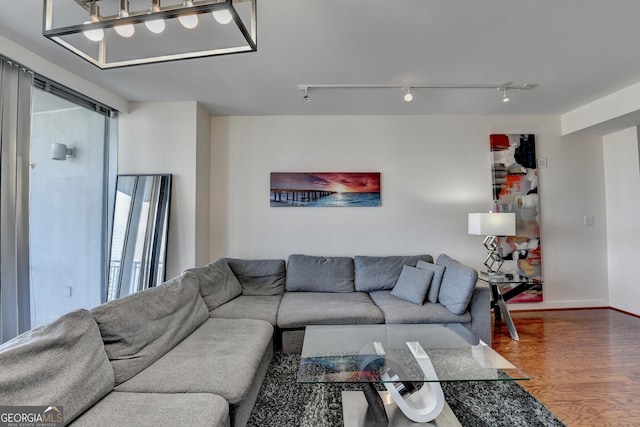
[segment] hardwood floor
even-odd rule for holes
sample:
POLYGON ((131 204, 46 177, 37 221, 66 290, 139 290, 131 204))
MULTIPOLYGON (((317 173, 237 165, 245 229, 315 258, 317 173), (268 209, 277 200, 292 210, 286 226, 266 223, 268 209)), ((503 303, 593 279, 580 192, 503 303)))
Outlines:
POLYGON ((590 309, 584 310, 541 311, 535 312, 513 312, 512 316, 521 341, 512 341, 503 322, 493 327, 493 348, 531 377, 531 381, 521 381, 521 385, 547 406, 561 420, 569 427, 606 426, 640 426, 640 319, 611 309, 590 309))

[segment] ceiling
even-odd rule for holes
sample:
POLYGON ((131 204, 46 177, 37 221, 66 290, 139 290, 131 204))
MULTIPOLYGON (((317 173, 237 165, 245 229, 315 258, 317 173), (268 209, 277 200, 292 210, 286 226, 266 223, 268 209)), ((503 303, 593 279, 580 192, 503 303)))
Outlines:
MULTIPOLYGON (((214 115, 269 115, 534 114, 561 114, 640 81, 640 0, 536 0, 258 0, 258 52, 107 70, 100 70, 42 36, 42 0, 19 0, 0 12, 0 33, 44 58, 130 101, 199 101, 214 115), (501 103, 501 94, 494 90, 416 89, 414 102, 404 103, 400 89, 326 89, 310 91, 311 102, 304 102, 299 84, 344 85, 377 84, 411 86, 449 84, 500 84, 506 82, 538 84, 534 90, 511 92, 511 103, 501 103)), ((68 0, 70 9, 78 7, 73 0, 68 0)), ((35 70, 45 76, 47 70, 35 70)))

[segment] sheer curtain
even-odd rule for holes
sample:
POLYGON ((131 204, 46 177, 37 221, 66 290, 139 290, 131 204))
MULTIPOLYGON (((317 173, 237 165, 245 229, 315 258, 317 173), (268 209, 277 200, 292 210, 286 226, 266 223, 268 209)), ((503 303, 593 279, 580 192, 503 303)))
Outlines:
POLYGON ((30 134, 32 74, 0 56, 0 285, 0 344, 30 329, 29 269, 28 230, 29 146, 30 134))

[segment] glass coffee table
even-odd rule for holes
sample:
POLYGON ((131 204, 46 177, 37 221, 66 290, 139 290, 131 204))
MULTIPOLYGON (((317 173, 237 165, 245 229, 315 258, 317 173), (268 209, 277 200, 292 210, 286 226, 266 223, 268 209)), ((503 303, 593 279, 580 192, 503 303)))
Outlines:
POLYGON ((513 365, 459 324, 400 324, 396 325, 326 325, 306 326, 300 365, 297 381, 301 383, 358 383, 363 391, 342 391, 342 398, 345 426, 411 426, 417 423, 429 423, 434 426, 460 426, 459 422, 445 401, 440 383, 452 381, 500 381, 529 380, 528 376, 513 365), (375 384, 383 384, 387 391, 377 391, 375 384))

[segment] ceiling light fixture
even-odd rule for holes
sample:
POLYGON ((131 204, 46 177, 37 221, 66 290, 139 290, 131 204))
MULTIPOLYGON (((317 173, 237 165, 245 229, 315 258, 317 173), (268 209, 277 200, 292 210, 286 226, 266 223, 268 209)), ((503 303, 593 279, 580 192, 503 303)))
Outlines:
POLYGON ((409 87, 403 98, 405 102, 411 102, 413 99, 414 98, 412 93, 411 92, 411 87, 409 87))
MULTIPOLYGON (((535 88, 537 84, 526 83, 522 84, 516 84, 509 82, 501 84, 441 84, 415 85, 409 86, 403 98, 407 102, 411 102, 414 97, 412 91, 415 89, 436 89, 467 90, 488 89, 497 90, 503 92, 503 102, 509 102, 509 97, 507 91, 526 91, 535 88)), ((366 84, 360 85, 320 84, 301 84, 296 87, 306 92, 310 89, 332 89, 347 90, 356 89, 360 90, 369 89, 395 89, 399 88, 404 91, 407 86, 391 85, 370 85, 366 84)))
POLYGON ((257 25, 256 0, 161 0, 148 0, 151 4, 141 8, 143 1, 136 0, 130 4, 138 6, 138 10, 130 10, 129 0, 44 0, 43 35, 102 69, 247 52, 257 51, 257 25), (145 31, 137 32, 136 27, 145 26, 150 31, 159 35, 152 44, 145 31), (68 10, 70 1, 85 10, 77 12, 68 10), (81 15, 86 19, 78 19, 81 15))
POLYGON ((309 92, 309 88, 307 87, 303 90, 305 90, 305 94, 303 98, 304 101, 306 102, 310 102, 309 92))

